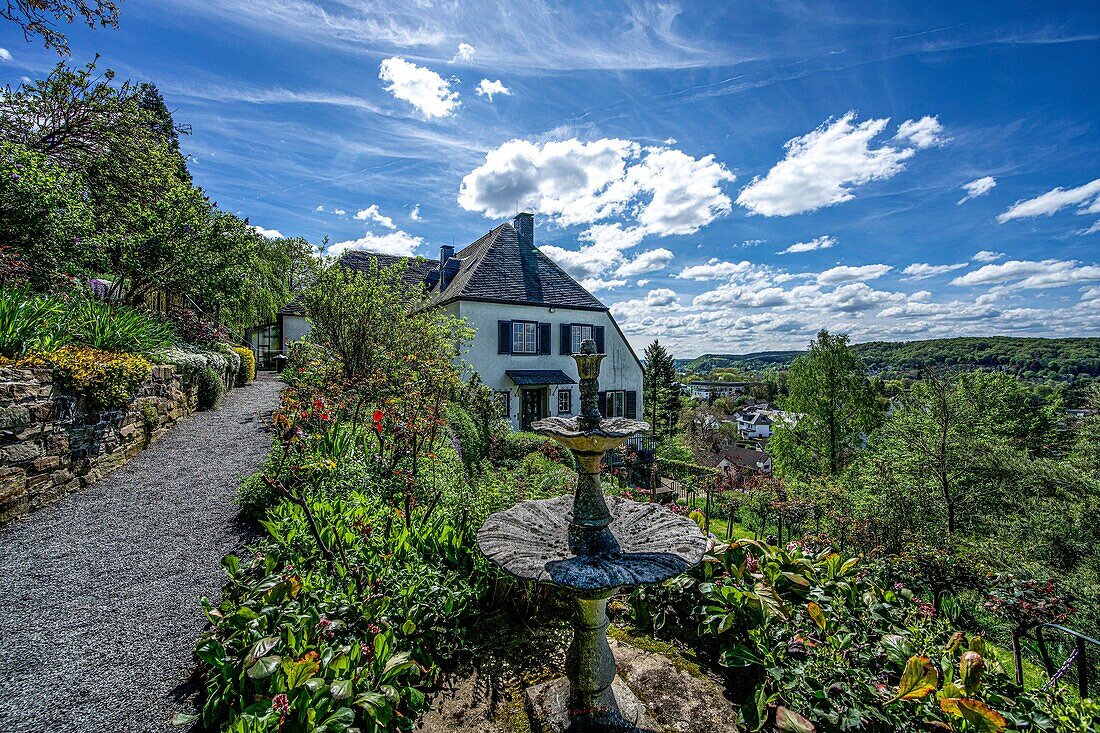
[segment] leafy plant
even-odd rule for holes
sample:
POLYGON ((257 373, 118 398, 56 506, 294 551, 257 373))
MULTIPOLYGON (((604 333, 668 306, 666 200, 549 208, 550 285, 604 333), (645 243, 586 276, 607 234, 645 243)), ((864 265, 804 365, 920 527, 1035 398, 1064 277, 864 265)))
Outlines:
POLYGON ((62 311, 61 302, 54 298, 33 295, 27 286, 0 287, 0 357, 17 358, 30 351, 42 351, 60 346, 65 338, 64 333, 57 328, 56 324, 62 311))
POLYGON ((170 347, 177 339, 170 325, 154 313, 140 309, 90 298, 83 298, 69 304, 70 312, 67 321, 73 340, 99 350, 138 353, 148 353, 157 349, 170 347))

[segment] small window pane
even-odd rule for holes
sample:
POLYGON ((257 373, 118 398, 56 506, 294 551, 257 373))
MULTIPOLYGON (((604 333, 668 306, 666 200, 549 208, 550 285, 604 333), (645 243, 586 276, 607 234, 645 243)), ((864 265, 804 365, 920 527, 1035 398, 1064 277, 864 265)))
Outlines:
POLYGON ((625 416, 625 392, 621 391, 611 391, 607 393, 607 417, 621 417, 625 416))
POLYGON ((592 338, 592 332, 593 330, 591 325, 583 325, 575 324, 571 326, 572 353, 579 353, 583 341, 592 338))
POLYGON ((572 394, 571 390, 563 390, 558 391, 558 414, 572 414, 572 394))

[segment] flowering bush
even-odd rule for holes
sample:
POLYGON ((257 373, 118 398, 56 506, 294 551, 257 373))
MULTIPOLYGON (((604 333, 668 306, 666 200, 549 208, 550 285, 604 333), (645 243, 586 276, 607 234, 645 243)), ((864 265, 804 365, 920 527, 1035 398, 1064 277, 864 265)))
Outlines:
POLYGON ((103 351, 81 346, 65 346, 52 353, 38 357, 39 361, 54 366, 56 380, 64 387, 86 397, 93 406, 105 408, 118 408, 127 404, 142 383, 149 378, 152 364, 143 357, 131 354, 103 351))
POLYGON ((231 335, 215 321, 191 309, 175 309, 168 316, 177 334, 182 341, 202 346, 211 347, 218 342, 231 341, 231 335))
POLYGON ((231 348, 239 357, 239 365, 236 375, 236 380, 238 385, 243 385, 255 379, 256 373, 256 365, 255 356, 252 350, 246 347, 234 346, 231 348))
POLYGON ((1069 598, 1059 592, 1053 580, 1020 579, 1010 574, 1003 574, 995 578, 993 586, 984 605, 986 609, 1008 621, 1016 631, 1021 631, 1040 624, 1064 622, 1074 611, 1069 598))

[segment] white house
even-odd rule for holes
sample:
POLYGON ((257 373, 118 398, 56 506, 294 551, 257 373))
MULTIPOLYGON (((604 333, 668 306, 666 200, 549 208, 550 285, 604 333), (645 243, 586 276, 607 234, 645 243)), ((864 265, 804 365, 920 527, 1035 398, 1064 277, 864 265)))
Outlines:
MULTIPOLYGON (((502 413, 516 429, 527 429, 531 422, 552 415, 575 415, 580 409, 576 365, 571 356, 585 339, 594 338, 598 351, 607 355, 600 365, 600 411, 606 416, 639 417, 642 413, 642 366, 607 307, 534 246, 534 215, 522 212, 511 221, 500 225, 456 253, 452 246, 442 246, 438 261, 382 255, 361 251, 348 251, 340 261, 349 268, 366 268, 373 258, 383 267, 407 258, 406 279, 425 285, 434 305, 463 320, 476 331, 461 356, 498 396, 502 413)), ((283 347, 309 329, 303 315, 292 304, 279 313, 283 347)))
POLYGON ((757 383, 751 382, 728 382, 699 380, 686 384, 690 394, 694 398, 709 401, 723 397, 737 396, 745 393, 747 389, 757 383))
POLYGON ((739 434, 745 439, 762 438, 769 438, 772 433, 772 419, 767 411, 745 411, 737 414, 737 426, 739 434))

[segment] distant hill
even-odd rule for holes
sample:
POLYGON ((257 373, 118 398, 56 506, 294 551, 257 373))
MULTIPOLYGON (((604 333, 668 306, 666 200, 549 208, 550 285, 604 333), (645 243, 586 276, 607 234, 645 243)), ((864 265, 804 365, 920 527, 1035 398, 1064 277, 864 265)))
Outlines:
MULTIPOLYGON (((1065 379, 1078 374, 1100 377, 1100 338, 1069 338, 1061 339, 998 337, 961 337, 904 342, 871 342, 854 345, 855 350, 871 371, 906 371, 925 367, 949 365, 999 367, 1033 376, 1065 379)), ((703 375, 717 368, 731 368, 747 370, 787 366, 805 351, 771 351, 736 355, 708 354, 688 360, 677 360, 677 368, 703 375)))

